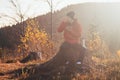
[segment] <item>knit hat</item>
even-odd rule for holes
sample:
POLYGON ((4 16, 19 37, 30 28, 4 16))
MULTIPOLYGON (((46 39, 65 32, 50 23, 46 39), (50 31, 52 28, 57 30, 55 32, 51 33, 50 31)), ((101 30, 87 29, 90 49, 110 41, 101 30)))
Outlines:
POLYGON ((73 19, 75 14, 74 11, 71 11, 66 14, 66 15, 71 18, 73 19))

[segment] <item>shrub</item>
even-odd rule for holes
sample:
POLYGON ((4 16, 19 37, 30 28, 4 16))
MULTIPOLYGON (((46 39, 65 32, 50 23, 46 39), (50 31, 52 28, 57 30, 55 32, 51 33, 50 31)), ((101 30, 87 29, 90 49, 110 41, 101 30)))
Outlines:
POLYGON ((54 44, 53 43, 49 36, 49 33, 48 35, 44 29, 40 29, 39 31, 39 26, 35 20, 29 20, 25 22, 27 23, 27 25, 25 29, 25 33, 24 36, 21 36, 21 40, 22 44, 18 45, 17 53, 18 52, 22 53, 35 52, 41 52, 46 55, 48 55, 52 53, 52 48, 54 44))

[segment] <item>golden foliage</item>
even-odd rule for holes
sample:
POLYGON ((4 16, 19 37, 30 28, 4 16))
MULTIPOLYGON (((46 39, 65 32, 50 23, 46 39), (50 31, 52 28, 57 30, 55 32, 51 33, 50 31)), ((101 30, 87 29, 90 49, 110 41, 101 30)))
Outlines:
POLYGON ((53 46, 53 42, 50 40, 49 36, 44 29, 39 30, 39 26, 35 20, 29 20, 25 23, 27 23, 27 25, 25 29, 25 33, 24 36, 21 36, 21 41, 23 43, 18 46, 18 52, 23 52, 24 50, 24 54, 26 52, 34 51, 35 52, 39 52, 39 51, 43 53, 47 53, 47 54, 51 52, 53 46))
POLYGON ((118 49, 117 54, 120 58, 120 50, 119 51, 118 49))
POLYGON ((89 29, 88 31, 87 35, 88 33, 86 43, 87 48, 91 51, 93 57, 96 57, 94 56, 101 58, 109 58, 111 54, 108 46, 105 42, 103 38, 102 38, 98 32, 98 31, 95 30, 97 29, 93 29, 97 27, 92 27, 90 31, 89 29))
POLYGON ((88 47, 90 51, 92 51, 100 49, 102 42, 102 41, 98 33, 96 32, 95 32, 90 35, 92 35, 92 39, 91 37, 87 42, 87 47, 88 47))

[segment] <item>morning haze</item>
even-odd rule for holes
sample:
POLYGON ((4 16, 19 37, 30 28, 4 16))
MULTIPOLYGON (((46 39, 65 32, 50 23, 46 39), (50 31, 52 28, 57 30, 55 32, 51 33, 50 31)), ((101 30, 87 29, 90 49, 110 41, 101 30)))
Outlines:
POLYGON ((96 30, 97 30, 108 45, 110 48, 111 52, 115 52, 120 49, 120 36, 119 38, 120 30, 120 3, 115 3, 116 2, 112 3, 83 3, 75 5, 69 6, 61 10, 60 12, 56 13, 58 15, 53 17, 55 18, 53 18, 55 23, 52 23, 56 25, 52 25, 57 28, 59 24, 56 24, 57 23, 60 21, 58 20, 63 18, 68 11, 73 11, 71 10, 75 11, 76 15, 76 18, 78 18, 83 28, 83 36, 87 35, 87 33, 86 33, 91 26, 92 25, 96 26, 96 30), (57 22, 56 21, 57 19, 57 22))
POLYGON ((85 3, 83 4, 79 4, 74 6, 73 9, 74 10, 76 11, 77 17, 77 19, 78 17, 80 21, 83 28, 83 30, 89 29, 88 28, 92 25, 90 24, 94 24, 95 25, 98 32, 100 32, 100 36, 101 34, 102 36, 106 41, 108 43, 112 43, 108 45, 113 48, 112 51, 113 49, 113 53, 114 52, 114 48, 116 52, 116 49, 120 49, 120 36, 119 38, 120 30, 120 3, 85 3), (84 29, 85 28, 87 29, 84 29))

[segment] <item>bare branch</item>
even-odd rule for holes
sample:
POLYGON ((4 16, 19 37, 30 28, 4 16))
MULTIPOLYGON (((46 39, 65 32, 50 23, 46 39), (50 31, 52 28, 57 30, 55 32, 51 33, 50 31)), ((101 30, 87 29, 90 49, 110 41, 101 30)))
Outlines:
POLYGON ((17 6, 14 1, 15 0, 10 0, 10 4, 11 2, 12 4, 16 9, 17 7, 17 6))
POLYGON ((48 0, 46 0, 49 6, 51 7, 52 3, 48 0))
POLYGON ((25 16, 28 11, 32 8, 32 3, 30 4, 29 5, 27 9, 23 14, 25 16))
MULTIPOLYGON (((9 1, 15 9, 15 14, 21 19, 18 19, 22 22, 24 19, 24 15, 22 13, 20 5, 17 0, 9 0, 9 1)), ((19 21, 18 20, 18 22, 19 22, 19 21)))
POLYGON ((5 14, 1 14, 0 18, 1 16, 1 18, 6 17, 13 19, 15 22, 19 22, 17 19, 11 16, 5 14))

